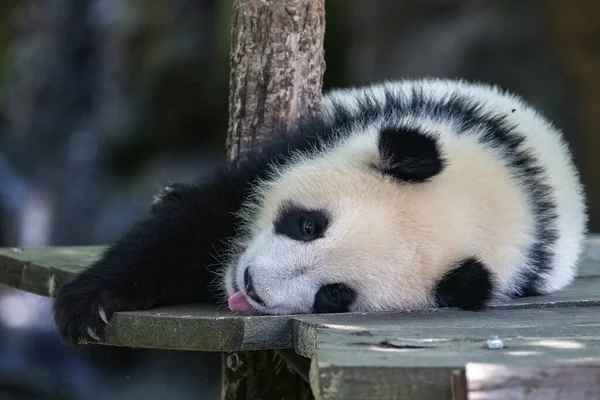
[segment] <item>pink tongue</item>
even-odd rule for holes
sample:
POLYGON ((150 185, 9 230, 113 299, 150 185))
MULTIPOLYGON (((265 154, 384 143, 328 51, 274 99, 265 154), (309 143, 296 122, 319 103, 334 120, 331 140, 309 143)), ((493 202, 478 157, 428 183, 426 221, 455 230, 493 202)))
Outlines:
POLYGON ((229 297, 228 302, 229 307, 231 311, 248 311, 252 310, 252 307, 247 300, 247 299, 241 291, 237 291, 233 295, 229 297))

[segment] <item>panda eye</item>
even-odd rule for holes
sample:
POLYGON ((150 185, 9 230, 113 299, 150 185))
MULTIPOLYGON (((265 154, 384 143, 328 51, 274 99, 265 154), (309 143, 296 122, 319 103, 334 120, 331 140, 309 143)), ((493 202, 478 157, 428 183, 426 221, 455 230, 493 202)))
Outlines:
POLYGON ((312 236, 314 235, 316 230, 315 227, 314 221, 311 219, 306 219, 302 220, 302 233, 307 236, 312 236))
POLYGON ((353 289, 346 285, 341 283, 323 285, 316 293, 313 308, 315 313, 332 313, 347 312, 351 304, 356 298, 356 293, 353 289))
POLYGON ((274 229, 277 234, 284 235, 294 240, 308 242, 323 237, 328 225, 328 218, 324 211, 318 210, 309 210, 298 207, 286 207, 281 210, 274 224, 274 229))
POLYGON ((339 285, 332 285, 328 287, 328 295, 330 298, 330 299, 335 301, 336 300, 340 297, 341 291, 339 287, 339 285))

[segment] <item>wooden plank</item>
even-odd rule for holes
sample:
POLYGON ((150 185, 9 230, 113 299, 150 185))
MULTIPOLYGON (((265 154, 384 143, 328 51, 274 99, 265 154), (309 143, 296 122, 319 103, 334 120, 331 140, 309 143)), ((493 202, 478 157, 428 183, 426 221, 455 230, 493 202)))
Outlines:
MULTIPOLYGON (((355 324, 386 321, 391 330, 409 318, 410 325, 422 329, 432 315, 450 325, 462 329, 472 320, 478 321, 482 314, 450 310, 424 310, 420 312, 401 312, 368 314, 359 313, 295 316, 274 316, 233 313, 223 308, 203 305, 189 305, 166 307, 145 311, 116 313, 107 332, 105 343, 111 345, 171 349, 210 351, 233 351, 289 348, 293 346, 291 328, 293 320, 310 321, 317 325, 322 323, 326 326, 337 320, 354 320, 355 324), (153 336, 146 333, 153 332, 153 336)), ((600 277, 578 279, 569 290, 562 294, 556 294, 545 299, 541 297, 529 303, 521 299, 511 306, 507 305, 498 306, 502 309, 539 306, 551 307, 600 304, 600 277)), ((501 326, 503 319, 508 318, 505 310, 497 314, 484 314, 497 326, 501 326)), ((310 350, 310 345, 308 350, 299 352, 306 355, 310 350)), ((431 329, 440 329, 438 324, 431 329)))
MULTIPOLYGON (((107 333, 105 344, 134 347, 207 351, 234 351, 289 348, 293 346, 291 329, 292 323, 295 319, 329 322, 336 320, 341 315, 287 316, 264 316, 232 313, 223 308, 197 305, 175 306, 140 312, 116 312, 107 333), (153 332, 153 336, 146 333, 153 332)), ((99 258, 104 246, 88 247, 53 247, 41 249, 0 249, 0 282, 38 294, 48 296, 56 285, 60 285, 99 258)), ((591 266, 584 268, 585 277, 579 278, 567 289, 549 296, 520 299, 496 307, 504 308, 592 306, 600 304, 600 277, 595 274, 600 263, 589 262, 591 266)), ((387 318, 391 321, 404 321, 406 312, 374 314, 374 318, 387 318)), ((360 321, 364 313, 342 315, 360 321)), ((592 259, 596 255, 590 249, 585 256, 592 259)), ((310 345, 300 353, 306 354, 310 352, 310 345)), ((408 315, 425 315, 413 312, 408 315)))
POLYGON ((600 261, 600 233, 591 233, 587 235, 584 250, 583 258, 598 261, 600 261))
MULTIPOLYGON (((600 260, 596 260, 591 258, 583 258, 578 268, 577 275, 579 277, 583 277, 600 276, 600 260)), ((596 254, 593 255, 596 256, 596 254)))
POLYGON ((211 351, 226 352, 250 350, 283 349, 292 348, 291 325, 291 316, 267 316, 240 314, 208 305, 163 307, 148 311, 120 312, 115 314, 107 331, 103 344, 143 348, 168 349, 195 351, 211 351))
POLYGON ((260 351, 225 353, 223 355, 222 369, 223 383, 221 399, 225 400, 244 399, 278 400, 282 399, 291 400, 310 400, 315 399, 308 383, 292 369, 288 363, 275 352, 270 351, 260 351))
POLYGON ((600 234, 592 234, 587 236, 585 245, 580 264, 578 267, 577 275, 578 277, 595 276, 600 276, 600 234))
MULTIPOLYGON (((423 328, 423 324, 429 321, 427 316, 435 315, 446 323, 461 329, 473 319, 478 320, 482 314, 452 310, 424 310, 420 312, 400 312, 367 314, 363 313, 333 314, 329 315, 283 316, 253 315, 231 312, 226 309, 205 305, 188 305, 167 307, 146 311, 116 313, 112 320, 104 343, 112 345, 151 348, 208 351, 232 351, 291 348, 293 345, 291 327, 294 320, 311 321, 317 325, 321 324, 330 325, 331 321, 351 319, 357 323, 367 320, 387 321, 391 329, 410 316, 412 326, 423 328)), ((600 305, 600 277, 578 279, 567 291, 547 297, 531 298, 536 300, 519 299, 512 305, 499 305, 499 309, 522 308, 544 308, 600 305)), ((509 318, 505 310, 497 314, 486 314, 497 326, 501 326, 502 318, 509 318)), ((306 355, 310 348, 299 353, 306 355)), ((439 325, 431 328, 439 330, 439 325)))
POLYGON ((43 296, 50 297, 54 288, 70 280, 78 273, 84 270, 101 256, 104 246, 83 246, 81 247, 54 247, 25 249, 15 248, 0 248, 0 283, 29 292, 43 296))
POLYGON ((600 305, 600 276, 587 276, 574 279, 573 283, 562 290, 545 296, 536 296, 519 298, 505 302, 491 305, 490 308, 530 308, 559 307, 585 306, 588 305, 600 305))
POLYGON ((564 308, 542 309, 498 309, 475 313, 463 312, 455 310, 429 311, 391 315, 334 316, 328 321, 294 321, 294 333, 297 351, 312 358, 311 371, 311 386, 317 398, 328 399, 446 399, 452 396, 452 381, 468 363, 476 363, 528 367, 562 367, 600 366, 600 307, 564 308), (486 339, 495 334, 503 340, 504 348, 493 350, 485 347, 486 339))
POLYGON ((334 366, 328 366, 324 363, 313 360, 313 365, 318 364, 319 368, 311 367, 311 387, 316 399, 372 400, 449 400, 453 398, 450 383, 454 375, 460 374, 460 370, 455 370, 444 368, 405 368, 401 370, 375 366, 363 367, 341 368, 334 366))
POLYGON ((533 367, 521 367, 486 364, 468 363, 465 369, 465 380, 468 400, 556 400, 560 399, 579 400, 600 400, 600 368, 594 367, 576 367, 572 368, 556 367, 547 368, 533 367))
MULTIPOLYGON (((597 351, 596 345, 600 344, 600 307, 567 308, 495 310, 472 312, 454 310, 429 310, 400 314, 331 315, 326 321, 320 318, 306 319, 297 317, 293 325, 296 350, 305 357, 313 357, 312 351, 319 350, 336 351, 343 347, 353 348, 351 359, 342 362, 358 362, 363 365, 362 355, 368 358, 384 356, 377 364, 381 366, 428 367, 436 366, 451 367, 460 366, 472 361, 472 353, 484 357, 491 355, 495 358, 503 354, 511 360, 529 362, 535 359, 536 365, 554 364, 563 348, 565 357, 572 357, 578 350, 583 356, 590 349, 575 343, 562 343, 566 341, 583 341, 597 351), (506 347, 499 352, 491 353, 484 346, 485 339, 495 334, 504 340, 506 347), (470 350, 476 351, 436 361, 438 352, 470 350), (535 354, 519 360, 520 353, 512 353, 508 350, 522 347, 535 348, 535 354), (414 347, 420 356, 413 358, 386 358, 391 353, 415 354, 410 347, 414 347), (537 341, 547 337, 562 338, 555 346, 537 341), (546 351, 554 348, 557 352, 551 354, 546 351), (401 347, 407 347, 400 352, 393 349, 401 347), (382 341, 389 344, 379 346, 382 341), (371 351, 361 353, 365 348, 371 351)), ((600 361, 599 353, 590 361, 600 361)))

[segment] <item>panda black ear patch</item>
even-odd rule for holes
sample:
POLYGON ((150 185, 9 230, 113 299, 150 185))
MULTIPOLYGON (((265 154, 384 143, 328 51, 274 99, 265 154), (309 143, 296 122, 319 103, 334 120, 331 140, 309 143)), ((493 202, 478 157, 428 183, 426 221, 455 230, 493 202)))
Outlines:
POLYGON ((465 310, 480 310, 486 307, 487 303, 491 300, 493 288, 492 274, 483 263, 474 258, 470 258, 462 261, 453 269, 444 274, 437 283, 434 289, 435 301, 439 307, 456 307, 465 310))
POLYGON ((405 128, 385 128, 381 130, 378 142, 378 149, 383 163, 378 168, 381 172, 392 176, 402 181, 411 182, 422 182, 442 172, 445 162, 440 153, 436 139, 425 135, 416 130, 405 128))

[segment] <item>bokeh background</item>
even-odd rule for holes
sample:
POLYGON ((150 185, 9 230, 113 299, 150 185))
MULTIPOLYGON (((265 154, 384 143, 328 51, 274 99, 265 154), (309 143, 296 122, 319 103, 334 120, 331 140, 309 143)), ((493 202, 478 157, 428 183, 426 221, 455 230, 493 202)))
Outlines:
MULTIPOLYGON (((154 193, 169 181, 191 181, 210 171, 215 161, 224 156, 227 115, 231 0, 3 0, 0 4, 0 246, 92 245, 109 243, 146 210, 154 193)), ((572 148, 588 194, 591 232, 600 232, 600 162, 596 155, 600 149, 600 3, 592 0, 326 0, 325 88, 360 85, 385 79, 431 76, 454 77, 491 82, 521 94, 562 128, 572 148)), ((118 359, 106 360, 100 356, 63 347, 54 331, 49 300, 0 286, 0 399, 42 398, 83 399, 164 399, 218 398, 219 355, 208 354, 200 360, 182 353, 160 354, 122 350, 118 359)))

